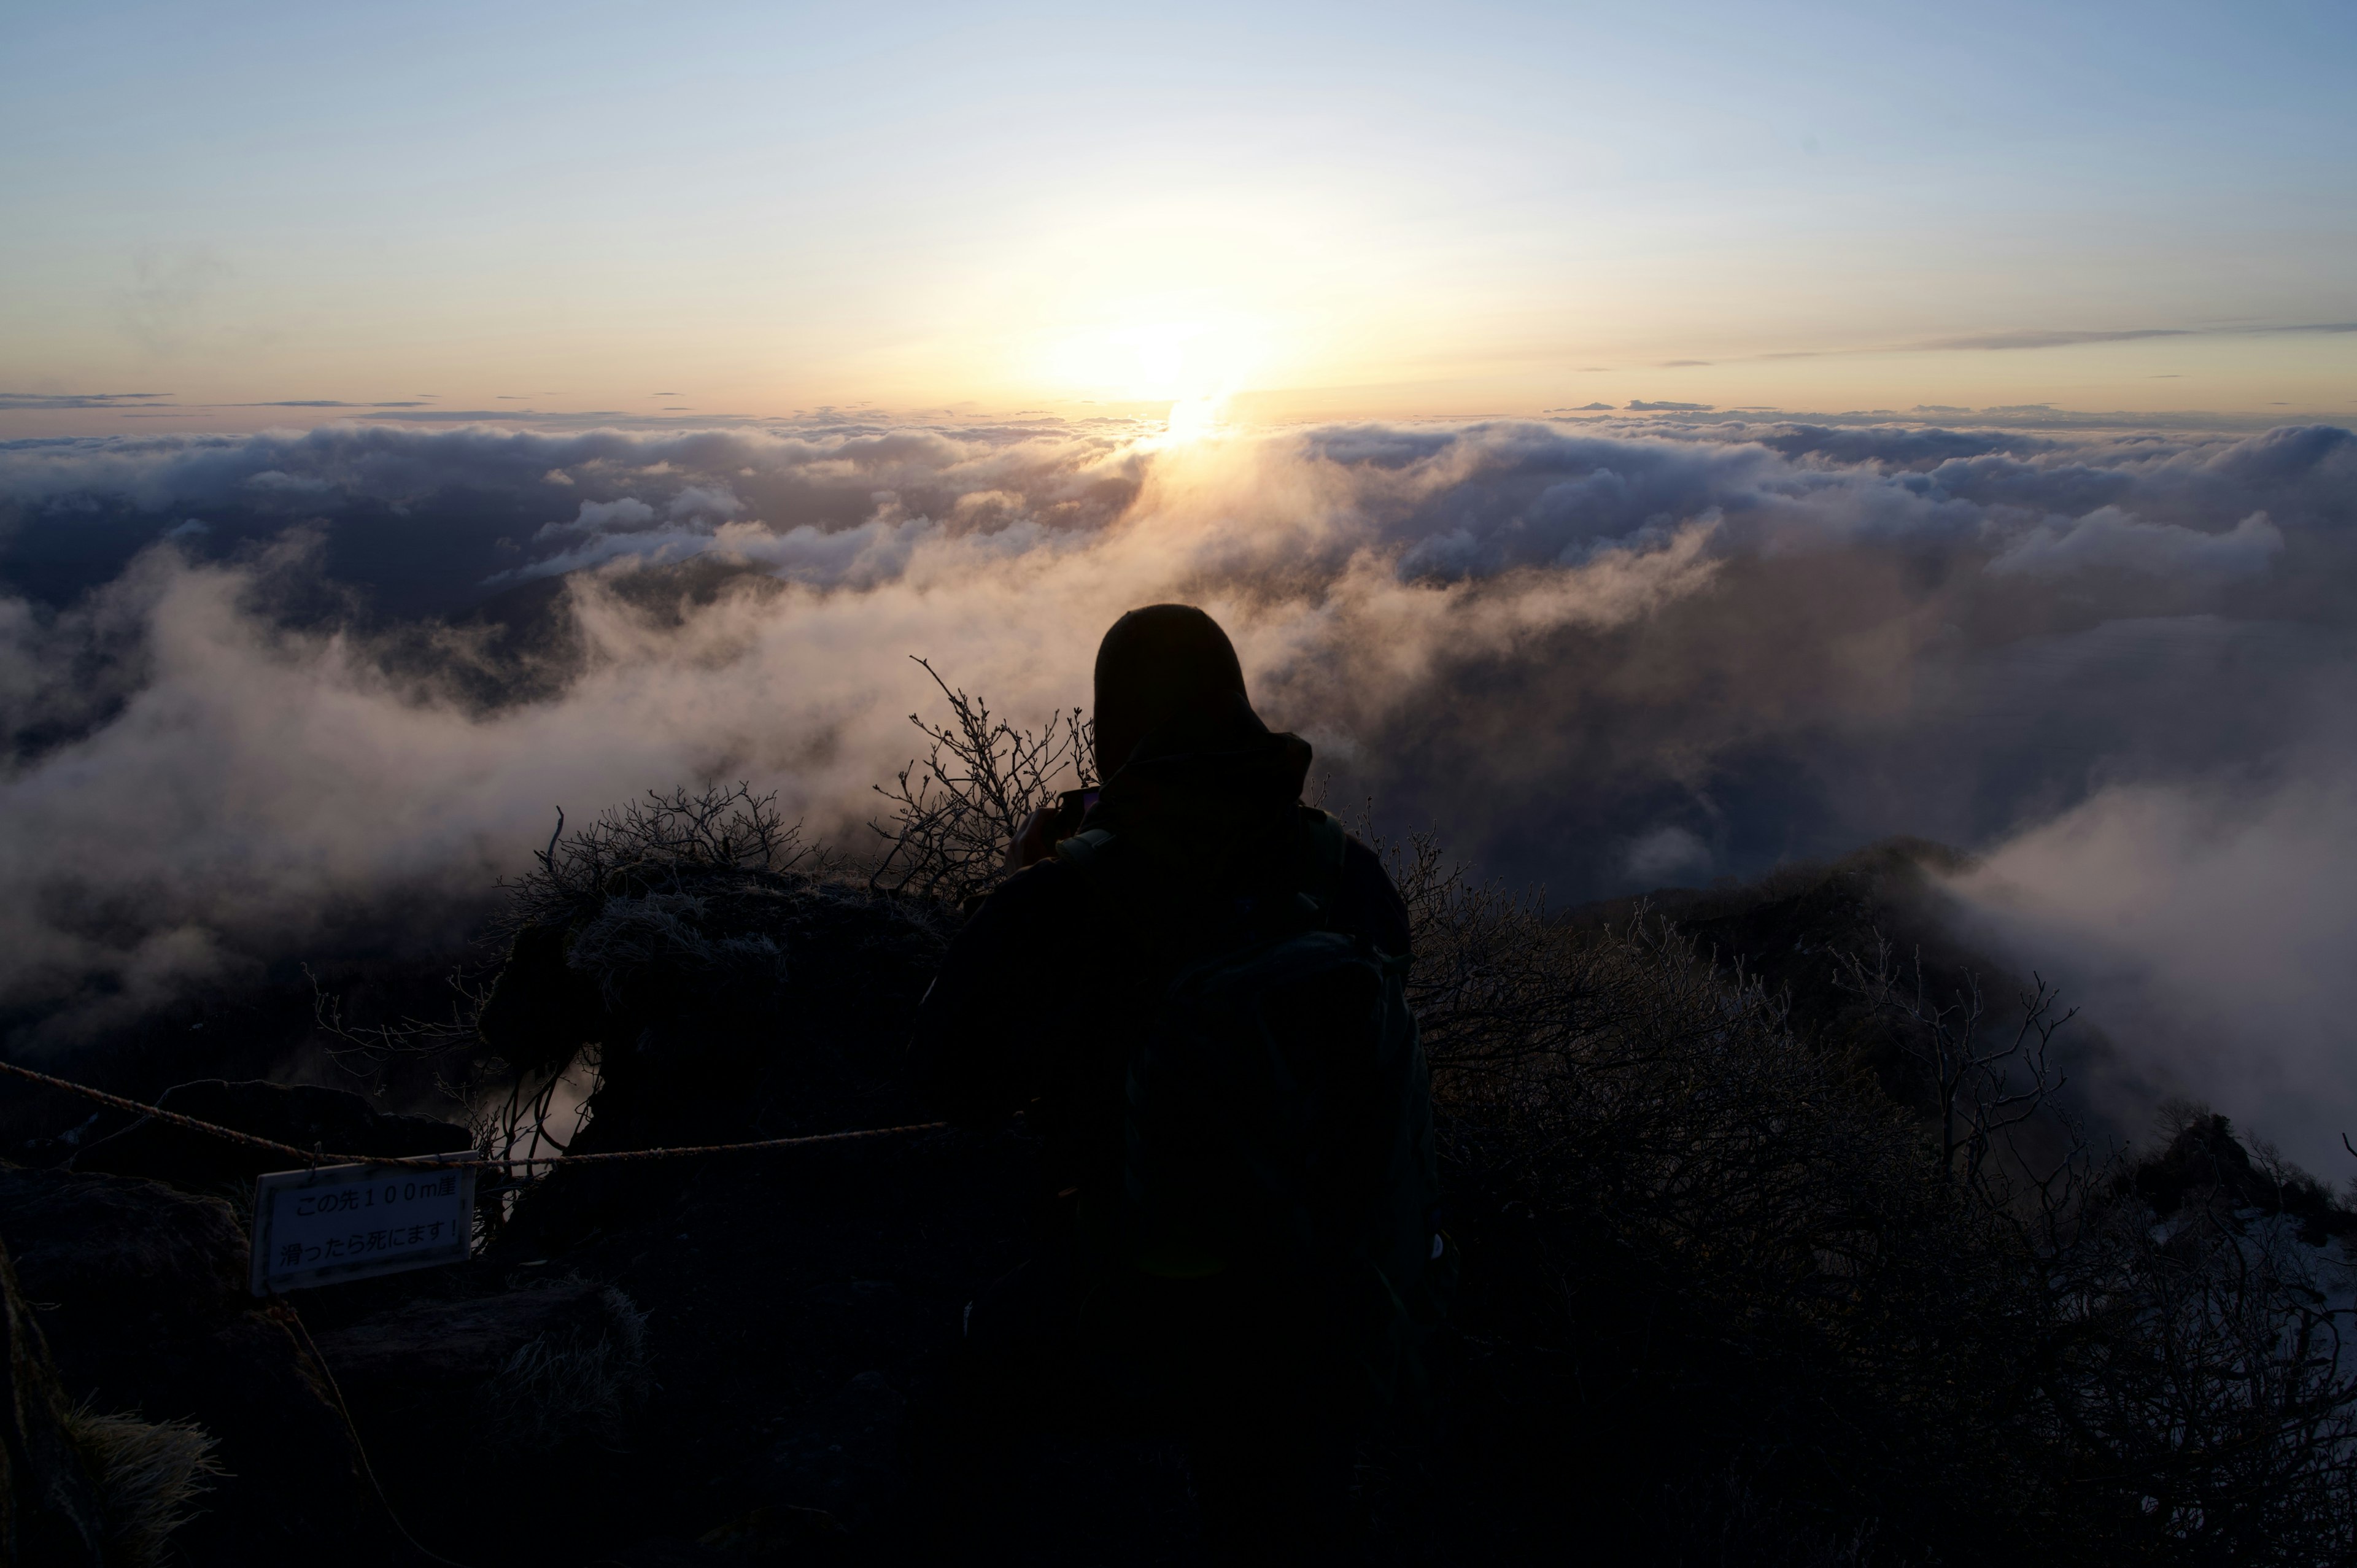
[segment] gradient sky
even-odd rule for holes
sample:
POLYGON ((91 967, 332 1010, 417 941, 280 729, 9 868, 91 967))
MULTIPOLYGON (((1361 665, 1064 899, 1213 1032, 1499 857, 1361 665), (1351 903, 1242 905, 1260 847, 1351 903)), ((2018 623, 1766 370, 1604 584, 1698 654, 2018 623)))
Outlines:
POLYGON ((2074 409, 2357 414, 2357 8, 2347 4, 1458 5, 940 6, 10 4, 0 22, 0 435, 311 422, 368 410, 194 406, 301 402, 694 419, 868 404, 903 413, 1151 407, 1218 393, 1267 417, 1528 413, 1640 399, 1819 410, 2050 403, 2074 409), (176 409, 58 406, 60 394, 169 392, 176 409))

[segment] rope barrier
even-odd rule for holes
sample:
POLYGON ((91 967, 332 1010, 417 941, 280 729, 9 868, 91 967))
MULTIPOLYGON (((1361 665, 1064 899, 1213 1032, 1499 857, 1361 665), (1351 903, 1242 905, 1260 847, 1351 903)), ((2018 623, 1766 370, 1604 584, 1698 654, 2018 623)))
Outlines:
POLYGON ((289 1157, 308 1165, 359 1164, 438 1170, 475 1167, 513 1168, 621 1162, 762 1151, 844 1142, 948 1129, 946 1121, 741 1143, 522 1158, 487 1155, 459 1159, 433 1156, 378 1156, 326 1153, 303 1148, 203 1121, 1 1060, 0 1071, 45 1086, 72 1093, 112 1108, 144 1115, 191 1131, 289 1157))

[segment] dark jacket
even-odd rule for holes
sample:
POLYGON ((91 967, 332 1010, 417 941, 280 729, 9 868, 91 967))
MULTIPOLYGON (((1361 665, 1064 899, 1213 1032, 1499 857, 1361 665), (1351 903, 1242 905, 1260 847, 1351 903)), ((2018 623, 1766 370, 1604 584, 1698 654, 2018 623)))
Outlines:
MULTIPOLYGON (((1019 1109, 1043 1143, 1043 1181, 1049 1197, 1113 1190, 1121 1171, 1124 1081, 1134 1029, 1182 967, 1236 940, 1257 901, 1275 892, 1290 897, 1310 747, 1295 736, 1271 733, 1243 709, 1232 732, 1189 748, 1146 742, 1106 785, 1085 826, 1111 829, 1128 857, 1117 897, 1076 865, 1053 858, 1014 875, 985 897, 953 942, 920 1009, 909 1061, 916 1083, 937 1112, 967 1126, 995 1125, 1019 1109)), ((1354 838, 1348 843, 1331 924, 1397 956, 1408 953, 1408 913, 1376 854, 1354 838)))

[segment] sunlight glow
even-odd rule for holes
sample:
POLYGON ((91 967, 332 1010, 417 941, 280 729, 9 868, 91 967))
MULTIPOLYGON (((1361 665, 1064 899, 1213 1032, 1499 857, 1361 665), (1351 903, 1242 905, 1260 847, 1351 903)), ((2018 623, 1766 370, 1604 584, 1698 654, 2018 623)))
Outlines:
POLYGON ((1151 320, 1069 331, 1052 339, 1038 359, 1043 380, 1071 395, 1138 402, 1218 403, 1245 387, 1265 356, 1256 334, 1240 323, 1216 323, 1200 320, 1151 320))
POLYGON ((1158 445, 1168 446, 1198 441, 1220 433, 1223 427, 1223 416, 1228 400, 1225 395, 1181 399, 1173 404, 1168 413, 1166 431, 1158 445))

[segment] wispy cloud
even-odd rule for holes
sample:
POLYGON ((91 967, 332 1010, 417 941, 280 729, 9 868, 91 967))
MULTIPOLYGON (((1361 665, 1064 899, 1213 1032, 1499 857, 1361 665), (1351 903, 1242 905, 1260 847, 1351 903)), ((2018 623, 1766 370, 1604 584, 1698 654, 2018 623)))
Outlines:
POLYGON ((302 399, 205 405, 212 407, 333 409, 371 411, 430 407, 429 403, 419 400, 407 400, 359 403, 327 399, 302 399))
POLYGON ((1913 346, 1918 349, 1933 351, 1967 350, 1996 351, 2055 348, 2082 344, 2126 341, 2158 338, 2186 337, 2193 334, 2187 328, 2142 328, 2120 330, 2093 329, 2036 329, 1996 332, 1939 339, 1913 346))
POLYGON ((149 392, 76 393, 27 392, 0 392, 0 410, 68 410, 151 407, 172 397, 172 393, 149 392))
POLYGON ((1756 362, 1898 353, 1960 353, 2028 351, 2152 339, 2268 336, 2333 335, 2357 332, 2357 322, 2127 328, 2054 328, 1996 329, 1902 343, 1879 343, 1785 350, 1725 358, 1718 360, 1684 360, 1661 361, 1659 368, 1680 368, 1746 360, 1756 362))

